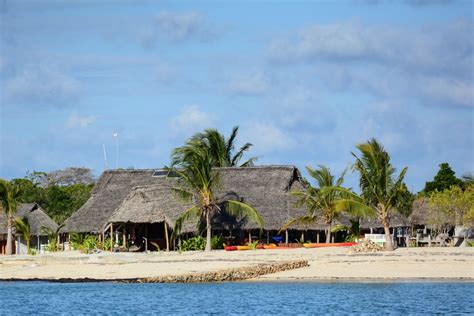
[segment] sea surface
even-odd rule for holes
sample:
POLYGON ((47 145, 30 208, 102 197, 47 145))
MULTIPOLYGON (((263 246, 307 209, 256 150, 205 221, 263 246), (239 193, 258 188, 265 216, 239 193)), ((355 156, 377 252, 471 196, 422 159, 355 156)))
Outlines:
POLYGON ((269 314, 346 314, 355 313, 430 314, 437 313, 446 314, 459 313, 474 314, 474 302, 473 297, 474 283, 462 282, 457 283, 431 282, 368 283, 252 283, 188 284, 133 284, 111 283, 58 283, 36 282, 0 282, 0 315, 77 314, 248 314, 256 315, 269 314))

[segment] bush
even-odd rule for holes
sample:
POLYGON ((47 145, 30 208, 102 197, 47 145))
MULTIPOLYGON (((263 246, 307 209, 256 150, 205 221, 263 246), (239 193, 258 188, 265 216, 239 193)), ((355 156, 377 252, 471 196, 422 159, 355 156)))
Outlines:
POLYGON ((101 247, 98 237, 93 235, 86 235, 86 237, 85 237, 82 245, 83 247, 82 249, 87 252, 88 252, 95 249, 101 248, 101 247))
POLYGON ((83 244, 85 237, 85 235, 80 233, 71 233, 69 239, 71 248, 75 250, 82 250, 83 248, 83 244))
POLYGON ((196 236, 182 241, 180 248, 181 251, 204 250, 205 246, 205 239, 201 236, 196 236))
POLYGON ((212 249, 224 249, 224 237, 222 236, 213 236, 211 239, 211 243, 212 249))

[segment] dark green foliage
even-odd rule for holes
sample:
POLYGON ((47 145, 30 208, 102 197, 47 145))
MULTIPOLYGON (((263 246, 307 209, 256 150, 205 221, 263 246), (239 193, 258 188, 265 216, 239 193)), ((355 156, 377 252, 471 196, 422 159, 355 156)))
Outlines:
POLYGON ((183 251, 204 250, 206 241, 205 240, 202 236, 196 236, 182 241, 180 248, 181 251, 183 251))
MULTIPOLYGON (((88 199, 93 188, 93 184, 74 184, 66 186, 50 185, 52 186, 41 186, 38 181, 25 178, 26 179, 14 179, 10 181, 14 185, 18 186, 20 191, 19 202, 24 203, 38 203, 52 219, 58 223, 62 223, 85 203, 88 199)), ((36 172, 35 174, 44 174, 36 172)), ((31 174, 27 177, 31 178, 31 174)))
POLYGON ((224 249, 224 237, 222 236, 212 236, 211 241, 212 250, 213 249, 224 249))
POLYGON ((93 188, 93 184, 75 184, 68 186, 61 187, 59 186, 51 186, 45 189, 46 201, 44 206, 42 205, 50 217, 52 217, 56 222, 61 223, 63 222, 77 210, 87 201, 93 188))
POLYGON ((436 191, 440 192, 450 188, 452 185, 458 186, 462 186, 462 181, 455 176, 455 172, 451 168, 448 163, 443 163, 439 165, 440 169, 432 181, 426 182, 425 187, 423 191, 425 193, 430 193, 436 191))
POLYGON ((413 203, 416 197, 416 195, 411 193, 408 189, 405 183, 403 183, 402 186, 400 195, 400 199, 397 202, 396 207, 397 211, 406 217, 410 215, 412 211, 413 203))

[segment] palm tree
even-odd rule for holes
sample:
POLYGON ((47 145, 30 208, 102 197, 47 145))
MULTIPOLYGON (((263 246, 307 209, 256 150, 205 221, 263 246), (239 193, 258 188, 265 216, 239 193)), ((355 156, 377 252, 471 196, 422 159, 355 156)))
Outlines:
POLYGON ((409 196, 406 186, 403 181, 408 167, 403 168, 399 175, 395 178, 395 169, 390 162, 390 157, 381 144, 374 139, 356 146, 360 152, 361 156, 351 153, 357 159, 353 167, 359 174, 360 178, 359 184, 361 191, 361 198, 353 193, 350 198, 341 200, 336 203, 336 208, 341 209, 366 210, 371 212, 376 215, 381 222, 383 226, 386 239, 385 246, 386 250, 393 250, 393 245, 389 229, 390 225, 390 215, 393 210, 403 206, 405 201, 409 196))
POLYGON ((306 168, 309 174, 316 182, 317 186, 315 187, 309 185, 306 191, 294 191, 290 194, 298 198, 297 205, 300 206, 305 206, 308 213, 307 215, 295 218, 291 220, 282 227, 281 231, 286 229, 291 225, 295 223, 313 223, 322 217, 327 227, 326 232, 326 243, 330 243, 332 222, 338 217, 342 210, 335 208, 335 202, 345 196, 345 192, 336 190, 328 191, 327 188, 337 187, 341 187, 344 177, 346 171, 345 170, 336 181, 329 168, 323 165, 318 165, 319 169, 314 169, 308 166, 306 168))
POLYGON ((18 186, 12 184, 5 180, 0 179, 0 203, 7 216, 7 239, 6 254, 11 256, 12 252, 12 244, 13 240, 12 235, 12 231, 14 224, 14 215, 17 210, 18 206, 18 202, 20 197, 20 190, 18 186))
MULTIPOLYGON (((191 139, 197 141, 201 141, 204 146, 208 148, 211 157, 214 161, 214 167, 233 167, 238 166, 245 152, 249 150, 253 145, 250 143, 246 143, 234 154, 235 142, 239 127, 235 126, 232 130, 230 137, 226 139, 225 136, 215 129, 207 129, 200 133, 195 134, 191 139)), ((240 167, 252 166, 257 159, 256 157, 253 157, 240 164, 240 167)))
POLYGON ((26 243, 27 249, 27 253, 30 254, 31 252, 30 243, 31 245, 31 239, 32 239, 30 226, 27 218, 25 217, 22 218, 18 217, 14 219, 15 223, 16 233, 21 234, 26 243))
POLYGON ((227 213, 234 216, 247 216, 248 219, 254 221, 261 227, 263 226, 263 220, 259 213, 252 207, 244 203, 233 200, 225 200, 221 201, 217 200, 215 193, 219 186, 219 175, 215 168, 215 161, 205 141, 195 137, 193 137, 186 142, 184 146, 176 148, 172 154, 172 163, 171 167, 167 168, 169 176, 178 178, 179 186, 171 189, 184 201, 194 204, 181 215, 176 221, 173 230, 172 239, 180 234, 183 223, 191 219, 199 219, 200 223, 205 221, 206 233, 206 251, 211 251, 211 219, 216 213, 221 211, 221 207, 225 206, 227 213))

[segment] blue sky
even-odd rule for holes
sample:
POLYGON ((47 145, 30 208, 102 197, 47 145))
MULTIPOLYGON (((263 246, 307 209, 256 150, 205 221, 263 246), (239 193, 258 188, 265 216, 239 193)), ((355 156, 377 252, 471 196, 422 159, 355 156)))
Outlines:
MULTIPOLYGON (((113 133, 119 133, 119 167, 150 168, 160 167, 168 163, 170 151, 194 133, 208 127, 216 127, 227 135, 235 124, 240 126, 239 141, 254 143, 251 154, 259 157, 258 164, 290 164, 300 167, 326 164, 337 174, 353 162, 351 154, 355 145, 372 137, 379 139, 390 153, 397 168, 409 167, 406 182, 411 190, 418 191, 434 176, 440 163, 448 161, 459 176, 474 169, 474 30, 472 1, 425 0, 281 1, 85 1, 3 1, 0 5, 1 44, 0 59, 0 178, 23 177, 27 171, 49 171, 72 166, 89 167, 97 176, 104 170, 103 149, 105 143, 110 167, 115 167, 115 145, 113 133)), ((357 187, 356 175, 348 174, 347 185, 357 187)))

